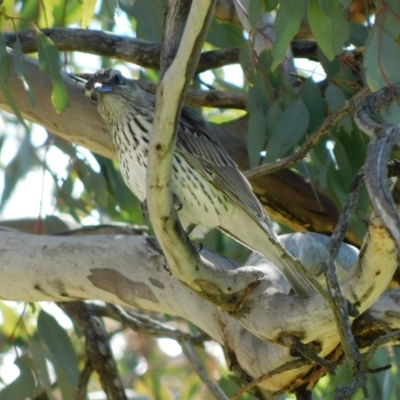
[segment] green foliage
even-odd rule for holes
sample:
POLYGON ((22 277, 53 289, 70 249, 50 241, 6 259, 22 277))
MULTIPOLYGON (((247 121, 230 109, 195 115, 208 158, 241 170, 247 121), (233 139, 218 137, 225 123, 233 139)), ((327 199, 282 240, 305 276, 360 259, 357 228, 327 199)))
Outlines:
POLYGON ((282 0, 276 16, 275 29, 276 40, 273 47, 272 54, 274 60, 271 67, 273 69, 277 68, 283 60, 289 47, 291 41, 297 33, 306 11, 307 7, 307 0, 282 0))
MULTIPOLYGON (((294 153, 323 123, 328 115, 334 112, 355 94, 365 82, 373 90, 398 82, 400 78, 399 23, 400 3, 396 0, 377 1, 374 25, 359 22, 350 20, 347 11, 351 0, 251 0, 247 16, 253 31, 245 32, 239 24, 214 19, 206 39, 205 51, 240 47, 240 65, 244 75, 229 70, 213 70, 211 82, 202 74, 199 78, 218 90, 227 90, 248 95, 249 130, 245 136, 251 168, 281 159, 294 153), (282 65, 291 41, 298 35, 304 22, 312 28, 307 37, 314 37, 318 46, 316 60, 324 75, 322 82, 316 82, 317 74, 312 74, 315 65, 308 64, 307 71, 296 70, 302 78, 287 74, 282 65), (258 54, 249 38, 259 32, 257 26, 262 12, 276 10, 275 43, 258 54), (349 44, 365 51, 363 61, 344 50, 349 44)), ((47 132, 43 145, 34 145, 33 125, 25 121, 9 89, 10 70, 15 70, 28 101, 34 109, 41 94, 33 92, 24 63, 21 41, 17 36, 12 56, 0 34, 0 85, 13 116, 2 114, 0 138, 0 164, 3 183, 0 202, 0 211, 9 203, 19 183, 31 172, 50 174, 54 183, 55 215, 44 215, 40 222, 48 232, 55 233, 68 228, 60 215, 67 214, 79 223, 95 218, 99 223, 118 222, 133 224, 145 224, 139 202, 125 185, 116 162, 85 150, 47 132), (47 154, 60 154, 68 158, 65 173, 59 172, 47 154), (13 142, 13 153, 5 154, 13 142)), ((157 82, 158 72, 143 69, 139 72, 129 64, 119 60, 60 54, 52 40, 40 30, 47 27, 92 27, 117 33, 132 30, 137 38, 158 43, 162 41, 166 0, 106 1, 84 0, 80 2, 43 0, 38 8, 38 0, 6 0, 0 13, 2 32, 37 29, 38 53, 31 55, 38 58, 41 71, 51 77, 53 87, 51 101, 56 111, 62 113, 69 105, 68 94, 63 82, 61 70, 92 72, 100 65, 106 67, 122 66, 136 76, 157 82), (119 18, 118 25, 113 18, 116 12, 119 18)), ((55 318, 43 311, 30 310, 21 322, 15 308, 0 302, 3 323, 0 327, 0 340, 2 352, 11 352, 14 344, 22 352, 15 362, 21 374, 12 382, 4 385, 0 399, 27 398, 41 390, 52 400, 61 392, 63 399, 73 398, 73 391, 85 361, 83 340, 74 330, 61 327, 55 318)), ((313 186, 325 189, 337 207, 341 209, 347 196, 349 184, 364 162, 368 140, 353 122, 349 115, 345 115, 293 170, 310 181, 313 186)), ((154 340, 135 335, 136 342, 143 344, 143 348, 130 347, 118 362, 121 373, 131 387, 160 399, 182 398, 195 400, 204 398, 204 386, 183 357, 172 360, 161 352, 154 340), (148 372, 137 372, 145 354, 148 372)), ((369 382, 372 398, 399 398, 399 388, 397 382, 399 351, 393 348, 392 354, 382 350, 375 356, 376 367, 391 362, 396 368, 373 376, 369 382)), ((219 232, 213 230, 201 243, 243 264, 249 252, 219 232)), ((345 366, 335 377, 324 378, 315 390, 316 398, 332 398, 334 387, 345 383, 349 373, 345 366)), ((350 226, 360 239, 365 235, 365 224, 361 218, 371 211, 365 191, 360 196, 358 211, 350 226)), ((239 387, 225 369, 210 362, 207 367, 212 375, 220 377, 219 386, 231 396, 239 387)), ((242 110, 198 110, 214 121, 223 122, 243 116, 242 110)), ((394 103, 379 116, 386 122, 398 123, 400 112, 398 104, 394 103)), ((200 350, 203 360, 211 358, 205 351, 200 350)), ((92 385, 99 389, 100 383, 93 378, 92 385)), ((257 398, 252 394, 246 394, 243 399, 257 398)), ((126 340, 133 333, 122 332, 126 340)), ((194 86, 204 88, 197 80, 194 86)))
POLYGON ((379 7, 377 11, 375 23, 371 31, 369 36, 365 53, 364 65, 366 73, 366 79, 369 86, 374 91, 399 81, 397 65, 399 65, 400 60, 399 43, 400 28, 398 23, 400 14, 400 5, 398 1, 394 0, 388 0, 385 5, 378 3, 379 7))
POLYGON ((82 28, 86 29, 91 21, 93 17, 95 9, 96 4, 96 0, 83 0, 82 5, 82 22, 81 24, 82 28))
POLYGON ((338 1, 327 1, 309 0, 309 23, 316 40, 321 49, 329 60, 331 60, 337 55, 341 53, 349 34, 349 29, 343 7, 338 1))
POLYGON ((41 32, 37 32, 38 50, 40 70, 44 73, 50 75, 52 78, 53 89, 51 99, 54 106, 57 112, 63 112, 69 105, 68 95, 61 76, 60 69, 60 65, 58 51, 51 39, 46 36, 41 32))

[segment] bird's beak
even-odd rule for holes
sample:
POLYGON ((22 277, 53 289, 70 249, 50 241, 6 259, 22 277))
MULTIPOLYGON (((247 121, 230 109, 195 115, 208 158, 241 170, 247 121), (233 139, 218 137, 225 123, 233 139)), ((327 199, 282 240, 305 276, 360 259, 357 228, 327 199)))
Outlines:
POLYGON ((97 93, 109 93, 113 91, 113 87, 112 85, 98 82, 97 81, 94 85, 94 91, 97 93))

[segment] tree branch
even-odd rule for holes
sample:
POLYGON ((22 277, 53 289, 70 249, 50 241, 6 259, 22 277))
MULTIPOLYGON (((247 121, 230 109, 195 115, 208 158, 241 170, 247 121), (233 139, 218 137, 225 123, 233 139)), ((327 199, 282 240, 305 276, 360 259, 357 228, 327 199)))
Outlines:
MULTIPOLYGON (((256 289, 248 295, 242 309, 233 316, 223 312, 214 305, 197 295, 163 269, 164 258, 154 239, 144 236, 120 235, 58 236, 38 236, 5 231, 0 233, 0 252, 2 256, 0 271, 3 283, 0 287, 0 298, 17 301, 73 301, 77 299, 96 299, 134 309, 159 312, 178 316, 190 321, 226 347, 231 367, 238 369, 254 379, 293 360, 289 348, 263 341, 260 337, 279 344, 286 337, 299 336, 304 344, 317 340, 321 347, 320 357, 325 357, 333 351, 339 343, 333 315, 318 295, 308 298, 287 295, 287 286, 282 277, 268 262, 247 268, 246 273, 250 275, 259 270, 262 276, 256 289)), ((392 273, 398 266, 393 243, 377 217, 372 217, 370 231, 359 259, 342 282, 344 296, 359 307, 361 313, 374 304, 368 311, 376 320, 380 319, 394 329, 400 329, 400 290, 391 290, 378 299, 379 294, 385 289, 392 273)), ((329 238, 319 235, 299 234, 284 235, 280 239, 291 253, 310 269, 319 266, 326 254, 326 248, 329 238)), ((262 386, 268 390, 282 390, 307 374, 309 368, 289 370, 263 381, 262 386)), ((354 262, 357 252, 346 245, 342 245, 337 263, 348 269, 354 262)), ((232 264, 222 257, 203 249, 201 255, 224 270, 227 276, 232 270, 232 264)))
POLYGON ((217 266, 202 262, 196 251, 192 246, 180 223, 173 205, 170 181, 177 126, 185 92, 191 80, 212 17, 215 4, 214 0, 193 0, 186 20, 186 5, 185 0, 176 0, 169 3, 166 21, 166 27, 162 53, 161 78, 157 90, 156 104, 150 142, 147 172, 147 201, 152 225, 168 262, 169 267, 175 276, 203 295, 213 296, 213 302, 222 302, 225 308, 229 302, 225 301, 230 297, 231 307, 236 307, 236 302, 232 302, 232 293, 238 298, 238 292, 245 290, 247 286, 253 284, 254 280, 243 279, 242 271, 239 272, 242 277, 240 284, 235 276, 225 276, 217 266), (210 294, 206 293, 199 284, 200 280, 213 282, 210 294))
POLYGON ((85 336, 85 349, 89 360, 94 370, 99 374, 101 385, 108 398, 118 400, 127 400, 126 394, 119 375, 117 366, 113 357, 108 337, 104 327, 103 321, 93 313, 90 305, 83 302, 78 302, 62 302, 58 303, 62 310, 66 312, 69 317, 73 320, 77 327, 82 331, 85 336))
POLYGON ((302 160, 312 148, 316 146, 322 137, 329 133, 332 127, 345 115, 354 111, 356 106, 355 102, 367 96, 370 92, 370 88, 365 88, 359 92, 354 96, 335 112, 329 115, 324 122, 307 140, 295 153, 278 161, 272 163, 259 166, 245 172, 246 177, 249 179, 254 178, 278 171, 284 168, 290 168, 294 166, 302 160))
MULTIPOLYGON (((161 44, 135 38, 123 36, 101 31, 80 29, 62 28, 41 29, 41 31, 51 39, 59 51, 78 51, 121 60, 133 63, 145 68, 159 69, 160 63, 161 44)), ((195 73, 198 74, 207 70, 219 68, 228 65, 239 63, 240 48, 227 48, 202 53, 197 67, 195 73)), ((315 60, 317 47, 315 41, 311 40, 295 40, 292 44, 292 50, 295 57, 309 58, 315 60)), ((38 52, 36 34, 35 30, 18 31, 18 36, 24 53, 31 53, 38 52)), ((13 48, 17 37, 15 33, 2 33, 7 46, 13 48)))

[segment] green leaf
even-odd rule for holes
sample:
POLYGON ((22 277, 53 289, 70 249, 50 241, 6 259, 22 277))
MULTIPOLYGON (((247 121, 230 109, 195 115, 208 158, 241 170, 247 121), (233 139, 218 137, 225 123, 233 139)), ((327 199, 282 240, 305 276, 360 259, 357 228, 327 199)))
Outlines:
MULTIPOLYGON (((342 90, 337 86, 331 83, 325 91, 325 97, 329 107, 332 112, 335 112, 338 108, 342 106, 346 100, 346 98, 342 90)), ((342 116, 338 124, 345 129, 347 133, 351 134, 353 129, 352 121, 349 114, 342 116)))
POLYGON ((30 135, 26 133, 22 142, 21 143, 17 153, 12 160, 5 169, 4 180, 4 188, 1 196, 0 209, 1 210, 9 199, 15 188, 18 182, 27 174, 30 169, 32 165, 32 147, 30 141, 30 135))
POLYGON ((10 384, 0 391, 0 400, 18 400, 29 399, 34 398, 35 384, 35 379, 32 371, 28 364, 24 358, 16 358, 15 365, 20 369, 20 375, 10 384))
POLYGON ((26 78, 25 63, 24 55, 22 47, 18 36, 14 45, 13 54, 13 61, 15 70, 17 75, 21 80, 23 84, 24 88, 28 95, 30 103, 33 108, 35 107, 35 97, 28 83, 26 78))
POLYGON ((3 92, 6 98, 8 104, 15 115, 21 124, 27 129, 28 128, 16 103, 9 89, 8 83, 8 79, 10 75, 10 65, 9 54, 7 50, 3 35, 0 35, 0 88, 3 92))
POLYGON ((243 30, 236 26, 232 24, 228 23, 224 23, 213 19, 211 23, 209 31, 207 35, 206 41, 211 44, 217 47, 223 48, 228 47, 238 47, 242 46, 245 42, 243 35, 243 30))
POLYGON ((79 375, 78 362, 74 349, 66 332, 58 323, 55 318, 51 316, 42 310, 39 315, 38 320, 38 332, 41 338, 55 359, 62 369, 72 387, 76 387, 79 375))
POLYGON ((399 70, 398 66, 400 65, 400 56, 399 47, 395 39, 385 30, 383 28, 374 26, 370 36, 364 57, 364 66, 366 74, 366 80, 368 85, 372 91, 376 91, 384 87, 398 82, 400 78, 399 70))
POLYGON ((297 33, 306 11, 307 4, 307 0, 282 0, 276 16, 275 27, 276 40, 272 50, 273 62, 271 68, 273 70, 281 63, 285 56, 290 45, 290 42, 297 33))
POLYGON ((318 0, 310 0, 309 5, 309 20, 310 26, 318 44, 328 59, 331 60, 338 54, 342 52, 345 42, 349 36, 349 27, 347 19, 342 6, 337 0, 327 1, 323 1, 323 9, 318 0))
POLYGON ((268 142, 266 158, 265 160, 269 162, 274 161, 285 155, 288 151, 294 147, 305 134, 309 124, 309 116, 308 111, 301 98, 299 98, 294 102, 285 110, 282 113, 268 142))
POLYGON ((4 83, 7 82, 10 74, 10 67, 9 56, 4 39, 3 35, 0 35, 0 76, 4 82, 4 83))
POLYGON ((62 80, 61 75, 59 79, 53 79, 53 88, 51 98, 53 104, 57 112, 61 112, 65 110, 69 105, 69 98, 64 84, 62 80))
POLYGON ((252 0, 249 2, 248 15, 249 21, 252 28, 256 27, 261 15, 264 3, 264 0, 252 0))
POLYGON ((279 1, 280 0, 265 0, 265 7, 267 12, 274 10, 277 8, 279 1))
POLYGON ((382 109, 381 108, 380 113, 383 117, 386 124, 387 123, 399 124, 400 118, 400 105, 396 102, 398 101, 392 101, 387 109, 382 109))
POLYGON ((54 234, 65 231, 69 230, 70 228, 63 220, 58 217, 54 215, 46 215, 44 222, 44 226, 46 234, 54 234))
POLYGON ((55 400, 55 399, 52 393, 52 388, 48 370, 47 368, 46 361, 45 353, 43 347, 43 343, 36 334, 35 336, 28 336, 28 345, 33 358, 33 360, 38 371, 40 381, 46 392, 47 396, 50 400, 55 400))
POLYGON ((51 97, 53 105, 57 112, 63 112, 69 105, 68 95, 61 76, 60 68, 59 53, 53 42, 46 36, 42 32, 38 32, 37 34, 39 61, 39 65, 41 72, 50 75, 52 79, 53 88, 51 97))
POLYGON ((254 167, 260 164, 261 156, 260 152, 264 149, 267 136, 266 137, 267 125, 266 117, 262 109, 256 109, 250 113, 249 121, 248 136, 248 149, 249 159, 251 167, 254 167))
POLYGON ((93 17, 96 5, 96 0, 83 0, 82 5, 82 17, 81 28, 86 29, 90 23, 93 17))
POLYGON ((42 0, 42 5, 41 9, 43 10, 44 14, 44 20, 45 26, 49 28, 53 26, 54 22, 53 10, 55 6, 59 1, 51 0, 42 0))
POLYGON ((137 26, 136 33, 138 38, 148 40, 152 42, 161 43, 164 31, 164 11, 167 3, 166 0, 151 1, 147 0, 135 0, 133 7, 133 13, 137 22, 137 26))
POLYGON ((321 91, 317 84, 316 84, 311 77, 305 81, 301 91, 302 100, 307 108, 310 116, 310 125, 309 123, 308 133, 313 133, 324 122, 325 116, 325 102, 321 93, 321 91))
POLYGON ((365 26, 361 24, 356 23, 350 20, 349 24, 349 28, 350 36, 349 40, 351 44, 352 44, 356 47, 360 47, 365 46, 368 38, 369 33, 369 29, 365 26))
POLYGON ((118 8, 119 8, 118 0, 107 0, 109 7, 113 15, 115 14, 115 9, 118 8))
POLYGON ((8 83, 3 80, 1 74, 0 76, 0 88, 3 92, 4 94, 8 104, 20 123, 28 130, 29 129, 25 122, 19 109, 9 89, 8 83))

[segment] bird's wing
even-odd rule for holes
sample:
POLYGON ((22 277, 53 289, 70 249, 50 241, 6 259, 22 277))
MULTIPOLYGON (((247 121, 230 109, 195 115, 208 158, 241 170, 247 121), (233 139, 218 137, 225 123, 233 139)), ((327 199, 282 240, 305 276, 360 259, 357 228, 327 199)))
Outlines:
POLYGON ((183 155, 188 163, 201 172, 204 177, 218 189, 222 191, 230 200, 243 209, 255 220, 259 223, 265 218, 265 213, 261 205, 255 196, 247 179, 242 175, 237 166, 224 149, 220 143, 218 136, 211 126, 198 114, 193 110, 188 107, 183 107, 179 124, 176 145, 176 150, 183 155))

